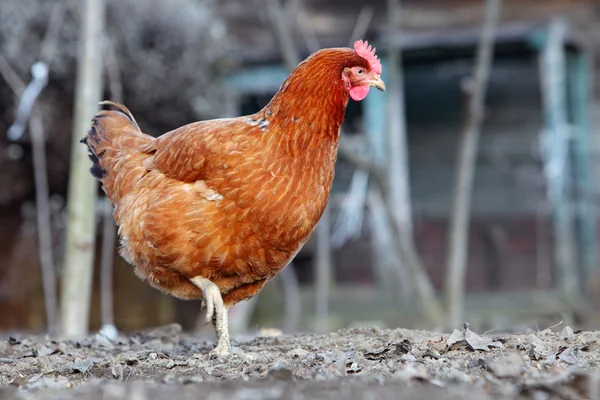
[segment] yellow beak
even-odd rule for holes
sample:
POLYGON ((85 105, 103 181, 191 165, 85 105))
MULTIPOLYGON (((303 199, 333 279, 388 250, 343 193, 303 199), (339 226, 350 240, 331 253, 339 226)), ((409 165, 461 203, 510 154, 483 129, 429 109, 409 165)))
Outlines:
POLYGON ((381 91, 385 91, 385 85, 384 83, 379 76, 375 75, 369 83, 370 87, 374 87, 381 91))

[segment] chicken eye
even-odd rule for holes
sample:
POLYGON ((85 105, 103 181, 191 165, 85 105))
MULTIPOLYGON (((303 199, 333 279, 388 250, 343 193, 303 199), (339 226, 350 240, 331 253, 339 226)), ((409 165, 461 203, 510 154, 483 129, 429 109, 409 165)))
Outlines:
POLYGON ((362 75, 363 71, 363 70, 364 69, 358 68, 356 72, 358 76, 359 75, 362 75))

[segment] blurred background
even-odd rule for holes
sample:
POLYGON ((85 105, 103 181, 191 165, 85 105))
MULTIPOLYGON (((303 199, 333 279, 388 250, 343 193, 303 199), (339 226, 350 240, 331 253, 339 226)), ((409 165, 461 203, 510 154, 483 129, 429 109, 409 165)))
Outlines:
MULTIPOLYGON (((266 105, 294 65, 321 47, 349 46, 357 39, 369 39, 382 61, 387 91, 348 106, 331 202, 317 231, 289 267, 253 300, 230 310, 232 330, 240 332, 270 327, 286 331, 331 329, 362 325, 453 329, 466 320, 478 329, 520 329, 564 322, 583 327, 597 327, 600 280, 597 257, 599 112, 595 79, 600 43, 600 4, 584 0, 383 0, 372 1, 264 0, 105 0, 106 13, 91 16, 105 21, 95 45, 100 50, 101 98, 125 102, 146 134, 158 135, 195 120, 253 113, 266 105)), ((2 0, 0 7, 0 331, 43 331, 57 319, 56 309, 66 268, 67 231, 72 214, 67 199, 72 142, 85 134, 74 129, 77 79, 85 17, 84 2, 65 0, 2 0)), ((98 187, 96 204, 86 204, 88 213, 94 214, 93 279, 90 310, 90 330, 113 324, 120 330, 128 331, 175 322, 190 330, 196 329, 200 303, 179 301, 150 288, 119 255, 113 219, 98 187)))

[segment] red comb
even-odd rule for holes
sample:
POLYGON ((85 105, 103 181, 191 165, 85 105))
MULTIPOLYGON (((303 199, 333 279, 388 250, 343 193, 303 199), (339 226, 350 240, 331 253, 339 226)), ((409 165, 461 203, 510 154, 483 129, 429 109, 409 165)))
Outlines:
POLYGON ((354 44, 354 49, 358 55, 362 57, 367 60, 372 70, 377 74, 381 74, 382 68, 380 61, 375 54, 375 49, 370 46, 367 41, 358 40, 354 44))

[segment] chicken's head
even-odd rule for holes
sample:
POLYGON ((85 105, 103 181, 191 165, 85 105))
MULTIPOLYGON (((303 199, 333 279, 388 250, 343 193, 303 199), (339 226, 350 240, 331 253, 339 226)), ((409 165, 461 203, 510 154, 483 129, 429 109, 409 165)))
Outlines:
POLYGON ((375 49, 368 45, 368 42, 360 40, 355 42, 354 47, 355 52, 367 62, 362 65, 358 65, 344 68, 342 76, 348 90, 351 98, 356 101, 363 100, 367 95, 371 87, 375 87, 381 91, 385 91, 385 85, 380 76, 382 71, 382 67, 379 59, 375 54, 375 49))

